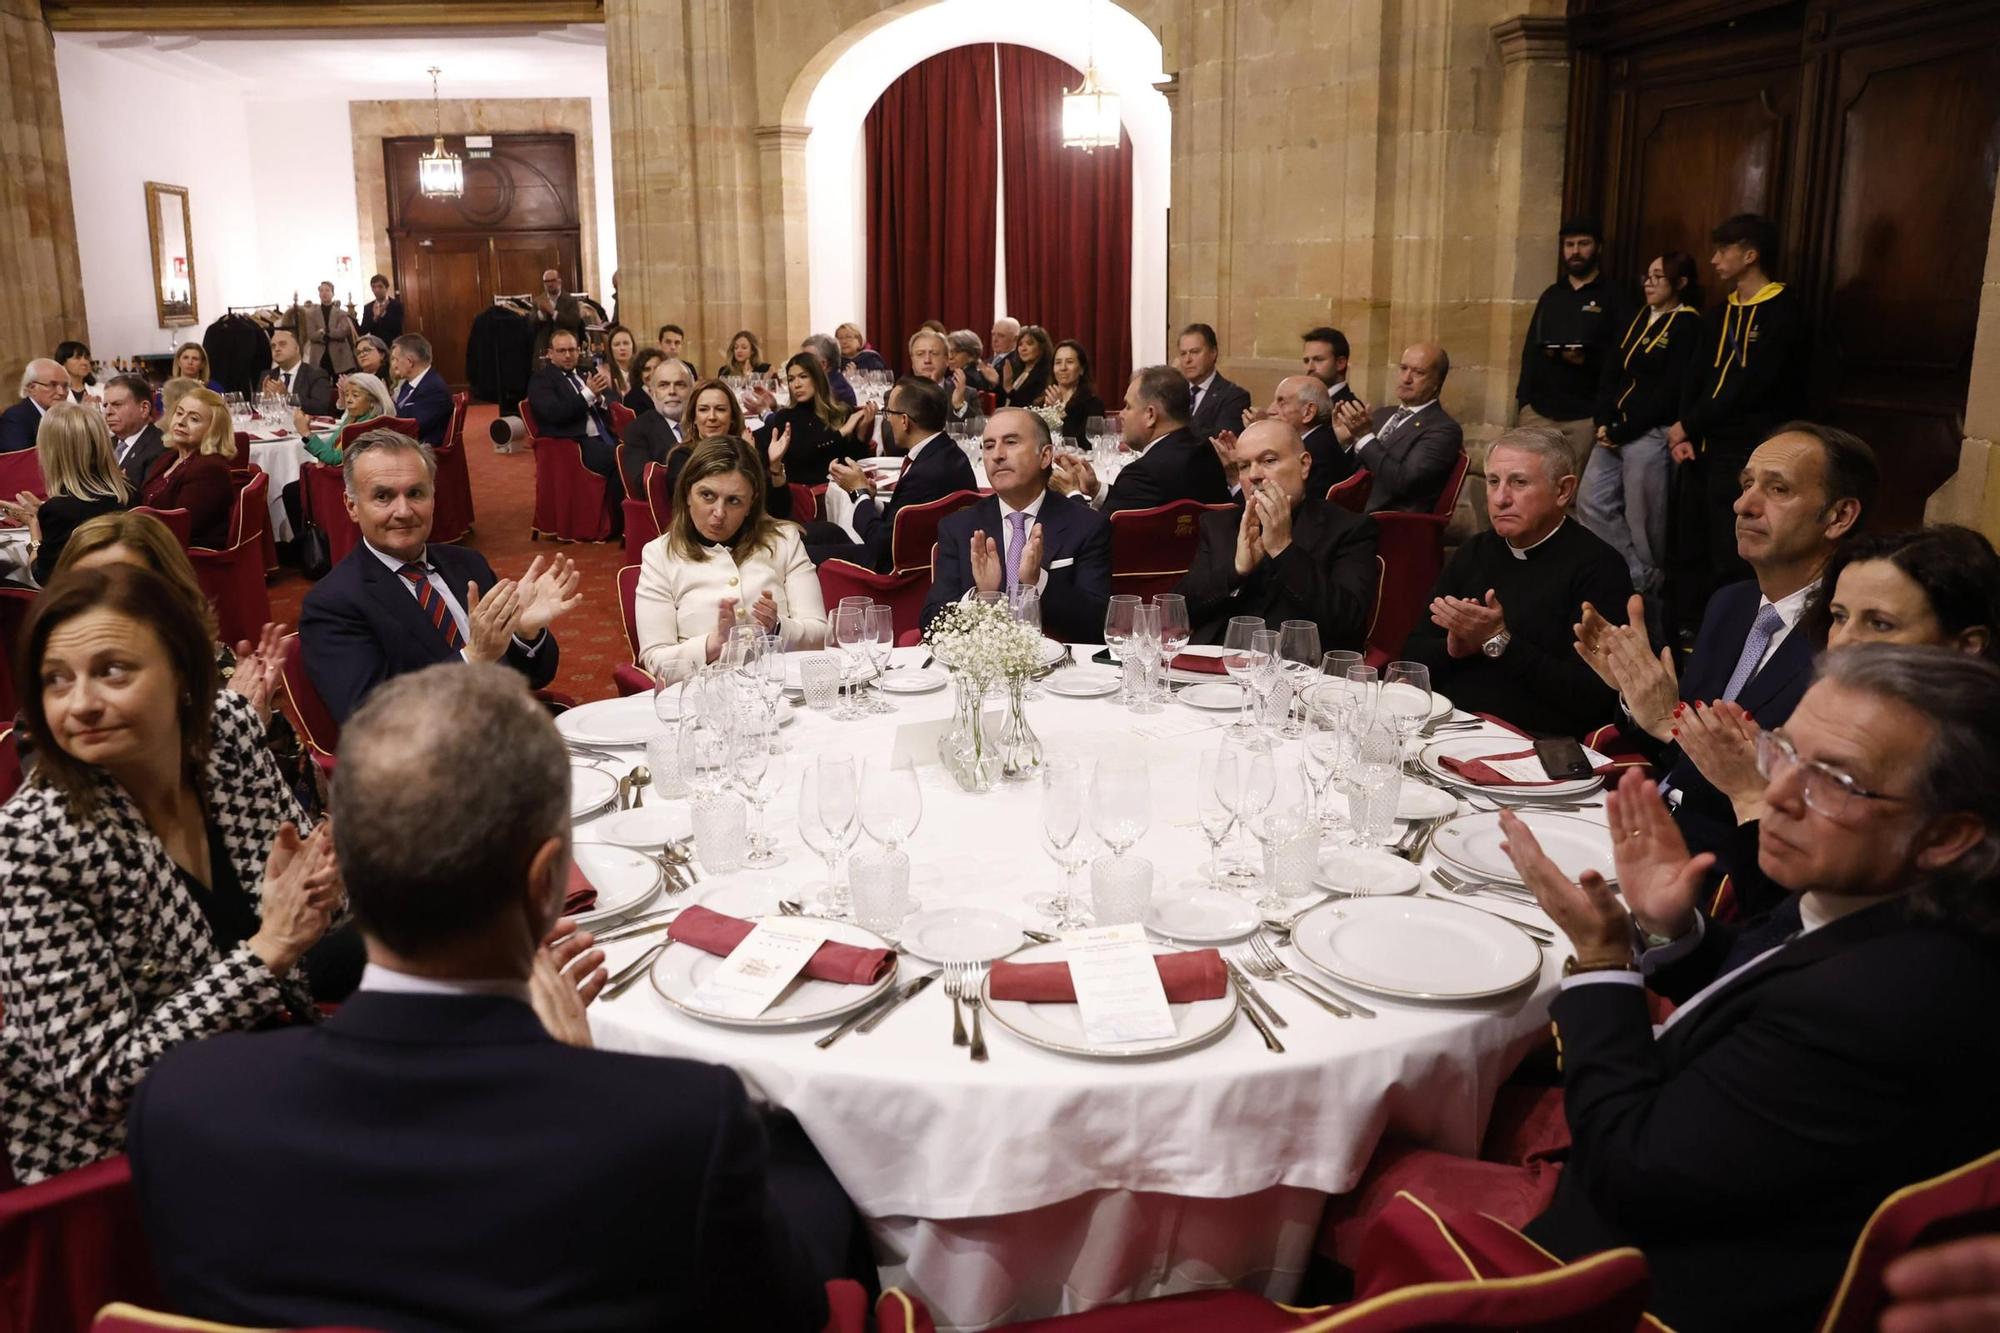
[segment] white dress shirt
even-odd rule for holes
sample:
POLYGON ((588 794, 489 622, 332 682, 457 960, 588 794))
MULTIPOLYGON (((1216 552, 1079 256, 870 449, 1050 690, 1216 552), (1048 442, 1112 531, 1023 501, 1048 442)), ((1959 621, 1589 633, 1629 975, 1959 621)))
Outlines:
POLYGON ((460 997, 471 996, 498 996, 530 1003, 529 988, 527 982, 504 979, 482 979, 450 980, 421 977, 397 971, 371 961, 366 964, 357 990, 381 993, 460 997))
MULTIPOLYGON (((999 504, 1001 533, 1000 556, 1003 566, 1001 590, 1005 591, 1006 583, 1004 567, 1007 556, 1006 541, 1011 524, 1011 516, 1015 513, 1025 513, 1030 517, 1025 531, 1031 536, 1039 520, 1039 514, 1048 492, 1045 488, 1030 503, 1017 510, 995 494, 999 504)), ((1038 595, 1045 590, 1048 580, 1047 564, 1045 560, 1038 568, 1036 580, 1033 585, 1038 595)), ((978 590, 976 580, 961 597, 961 601, 969 601, 978 590)))
MULTIPOLYGON (((461 656, 468 662, 471 640, 468 615, 463 604, 435 567, 427 562, 427 551, 417 560, 426 565, 428 583, 443 599, 446 608, 457 628, 462 643, 461 656)), ((362 545, 395 576, 399 584, 408 590, 414 600, 417 596, 416 587, 400 574, 404 561, 375 547, 364 538, 362 545)), ((511 637, 514 643, 532 656, 547 636, 545 632, 530 643, 517 635, 511 637)))
POLYGON ((1819 579, 1814 579, 1803 587, 1775 602, 1761 595, 1756 615, 1761 615, 1764 606, 1774 607, 1783 625, 1770 639, 1751 674, 1752 678, 1763 667, 1795 628, 1810 597, 1819 584, 1819 579))

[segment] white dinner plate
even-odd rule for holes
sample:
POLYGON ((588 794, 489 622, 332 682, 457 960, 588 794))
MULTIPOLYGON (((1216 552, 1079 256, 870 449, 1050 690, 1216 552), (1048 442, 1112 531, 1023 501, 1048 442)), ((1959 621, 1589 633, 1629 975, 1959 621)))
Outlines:
MULTIPOLYGON (((1610 884, 1618 882, 1609 830, 1602 824, 1581 816, 1534 810, 1516 812, 1557 867, 1573 882, 1586 869, 1598 871, 1610 884)), ((1467 814, 1437 826, 1430 847, 1451 867, 1476 880, 1521 884, 1523 880, 1502 848, 1504 840, 1497 812, 1467 814)))
POLYGON ((1211 681, 1182 688, 1176 696, 1182 702, 1196 708, 1208 711, 1240 711, 1244 697, 1243 689, 1233 681, 1211 681))
MULTIPOLYGON (((792 651, 785 653, 785 690, 794 693, 803 693, 803 685, 801 664, 806 658, 825 656, 838 668, 840 656, 838 649, 830 646, 822 650, 792 651)), ((853 680, 860 681, 872 679, 874 675, 873 663, 862 661, 855 670, 853 680)))
POLYGON ((1243 938, 1261 925, 1257 910, 1239 895, 1206 888, 1196 888, 1153 895, 1144 922, 1145 928, 1173 940, 1199 944, 1215 944, 1243 938))
POLYGON ((555 726, 567 742, 600 747, 642 747, 665 726, 656 713, 653 693, 641 693, 620 698, 595 701, 569 709, 555 718, 555 726))
MULTIPOLYGON (((1430 710, 1426 719, 1426 725, 1443 719, 1452 714, 1454 706, 1447 696, 1434 690, 1431 695, 1430 710)), ((1313 690, 1331 689, 1342 690, 1347 689, 1348 681, 1329 678, 1312 686, 1313 690)), ((1401 684, 1383 686, 1384 690, 1410 694, 1415 693, 1415 687, 1401 684)))
POLYGON ((1055 672, 1043 682, 1045 688, 1052 693, 1073 698, 1097 698, 1116 692, 1120 688, 1121 677, 1116 673, 1090 668, 1072 668, 1055 672))
POLYGON ((1009 956, 1025 942, 1020 924, 1014 919, 991 909, 960 906, 925 911, 905 919, 897 934, 905 951, 916 957, 939 963, 983 963, 1009 956))
POLYGON ((612 773, 593 765, 571 764, 570 814, 573 821, 587 817, 611 804, 616 799, 618 780, 612 773))
MULTIPOLYGON (((1449 793, 1414 779, 1404 779, 1399 789, 1395 818, 1399 821, 1445 818, 1453 814, 1458 808, 1456 799, 1449 793)), ((1330 784, 1326 797, 1328 802, 1344 819, 1349 814, 1345 795, 1337 789, 1337 784, 1330 784)))
POLYGON ((1532 747, 1532 742, 1524 737, 1517 743, 1490 735, 1472 735, 1433 741, 1422 748, 1417 757, 1422 768, 1435 779, 1451 787, 1478 792, 1497 801, 1576 797, 1597 791, 1603 786, 1603 778, 1598 776, 1527 786, 1492 786, 1479 784, 1445 767, 1440 760, 1447 756, 1460 760, 1516 753, 1532 747))
MULTIPOLYGON (((1190 1050, 1214 1040, 1227 1031, 1237 1011, 1237 998, 1233 985, 1219 999, 1168 1005, 1177 1029, 1172 1037, 1104 1045, 1092 1043, 1085 1034, 1079 1007, 1073 1003, 1034 1003, 992 1000, 990 970, 982 983, 982 997, 993 1020, 1025 1042, 1064 1054, 1103 1059, 1141 1058, 1190 1050)), ((1063 962, 1067 960, 1062 944, 1032 946, 1010 957, 1009 963, 1063 962)), ((1155 954, 1177 952, 1175 946, 1160 944, 1152 945, 1155 954)))
POLYGON ((1315 886, 1334 894, 1353 896, 1390 896, 1412 893, 1421 882, 1422 873, 1418 865, 1380 849, 1341 847, 1321 853, 1314 879, 1315 886))
POLYGON ((1505 920, 1470 907, 1423 896, 1333 899, 1309 910, 1295 921, 1292 940, 1304 961, 1330 977, 1378 994, 1417 1000, 1472 1000, 1504 994, 1540 976, 1542 951, 1529 936, 1505 920))
POLYGON ((938 668, 903 667, 885 671, 878 686, 884 693, 899 694, 925 694, 942 688, 949 682, 948 672, 938 668))
POLYGON ((692 832, 691 819, 684 804, 657 803, 606 815, 589 826, 589 834, 594 840, 640 851, 658 851, 668 842, 689 838, 692 832))
POLYGON ((1042 641, 1041 650, 1041 661, 1044 666, 1051 666, 1063 660, 1067 650, 1066 645, 1059 641, 1045 636, 1042 641))
MULTIPOLYGON (((894 965, 874 984, 845 984, 800 976, 757 1016, 746 1018, 720 1014, 694 1004, 691 997, 726 959, 688 945, 670 944, 656 959, 649 973, 652 986, 666 1002, 692 1017, 726 1026, 754 1028, 778 1028, 823 1022, 865 1006, 896 983, 899 969, 894 965)), ((829 940, 864 947, 891 948, 887 941, 856 924, 822 919, 829 940)))
POLYGON ((579 841, 572 844, 572 852, 576 865, 597 892, 596 906, 578 918, 588 927, 599 928, 640 910, 664 888, 665 876, 660 864, 650 856, 638 851, 605 843, 579 841))

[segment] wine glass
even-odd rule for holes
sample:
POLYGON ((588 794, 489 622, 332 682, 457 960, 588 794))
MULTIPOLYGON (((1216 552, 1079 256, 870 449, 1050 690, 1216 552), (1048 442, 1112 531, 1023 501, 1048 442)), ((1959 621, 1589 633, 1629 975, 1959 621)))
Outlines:
MULTIPOLYGON (((1104 638, 1108 650, 1113 659, 1122 665, 1125 645, 1131 636, 1136 611, 1141 602, 1137 595, 1119 594, 1111 597, 1107 604, 1104 638)), ((1121 682, 1119 703, 1129 703, 1121 682)))
POLYGON ((1342 687, 1330 684, 1309 690, 1303 706, 1304 726, 1301 767, 1311 790, 1312 804, 1322 831, 1338 827, 1339 817, 1327 798, 1332 787, 1344 777, 1352 751, 1347 744, 1345 710, 1347 695, 1342 687))
POLYGON ((1226 744, 1203 752, 1199 755, 1196 798, 1197 814, 1203 834, 1210 844, 1208 883, 1211 888, 1222 888, 1222 873, 1219 861, 1220 849, 1235 826, 1235 808, 1240 769, 1237 751, 1226 744))
POLYGON ((854 698, 858 685, 859 661, 865 654, 866 606, 851 606, 843 604, 835 610, 833 617, 834 639, 839 651, 842 699, 831 715, 835 720, 853 720, 865 714, 854 698))
POLYGON ((786 772, 785 756, 780 741, 778 720, 771 707, 759 700, 756 706, 765 716, 739 734, 732 767, 736 788, 753 809, 754 820, 749 839, 750 850, 743 864, 755 868, 767 868, 782 863, 786 857, 777 852, 766 831, 766 807, 782 788, 786 772))
POLYGON ((914 769, 906 764, 892 766, 885 761, 870 761, 864 763, 860 795, 860 817, 865 831, 887 851, 894 852, 913 835, 921 820, 923 811, 921 792, 914 769))
POLYGON ((880 714, 894 712, 896 708, 884 698, 881 683, 894 647, 895 632, 893 607, 872 603, 865 609, 863 637, 866 654, 875 676, 874 701, 869 711, 880 714))
POLYGON ((1262 664, 1255 647, 1257 635, 1267 633, 1262 618, 1255 616, 1235 616, 1230 618, 1226 629, 1221 660, 1227 674, 1239 687, 1241 707, 1232 731, 1241 738, 1252 734, 1250 677, 1262 664))
POLYGON ((1057 894, 1033 904, 1039 912, 1054 919, 1059 929, 1072 929, 1087 923, 1083 909, 1073 890, 1074 875, 1089 858, 1090 842, 1085 820, 1089 794, 1081 759, 1064 756, 1045 760, 1040 773, 1043 847, 1062 871, 1057 894))
POLYGON ((728 732, 714 720, 695 713, 681 719, 679 731, 679 768, 691 801, 703 801, 721 794, 728 782, 732 764, 732 747, 728 732))
POLYGON ((1160 642, 1163 661, 1162 678, 1169 681, 1173 663, 1186 648, 1191 639, 1190 621, 1184 596, 1178 593, 1155 594, 1151 602, 1160 610, 1160 642))
POLYGON ((802 839, 826 861, 828 879, 823 895, 825 908, 831 916, 845 918, 852 908, 838 873, 839 859, 859 835, 857 782, 853 757, 843 751, 823 754, 805 768, 800 793, 799 822, 802 839))
MULTIPOLYGON (((1008 597, 1009 609, 1014 619, 1020 623, 1031 625, 1039 632, 1041 627, 1041 614, 1040 593, 1033 584, 1021 584, 1008 597)), ((1043 692, 1040 683, 1035 677, 1029 676, 1023 697, 1039 698, 1043 692)))
POLYGON ((1396 661, 1388 664, 1383 674, 1379 709, 1387 716, 1400 738, 1406 741, 1420 730, 1428 720, 1432 705, 1432 693, 1429 669, 1425 664, 1411 661, 1396 661))
POLYGON ((1276 766, 1269 748, 1259 748, 1239 740, 1225 743, 1238 754, 1238 776, 1234 788, 1233 810, 1239 850, 1224 873, 1230 879, 1241 883, 1254 882, 1260 875, 1261 865, 1241 852, 1242 836, 1272 802, 1276 779, 1276 766))
POLYGON ((1161 657, 1161 611, 1157 606, 1145 605, 1135 608, 1132 634, 1126 645, 1126 654, 1140 668, 1137 696, 1130 705, 1133 711, 1142 714, 1152 714, 1162 711, 1162 706, 1154 696, 1154 679, 1161 657))
POLYGON ((1243 681, 1249 692, 1246 696, 1252 704, 1254 712, 1248 742, 1253 748, 1268 749, 1275 743, 1268 732, 1282 727, 1282 719, 1272 728, 1272 697, 1284 677, 1279 651, 1282 636, 1280 630, 1260 629, 1252 633, 1251 655, 1254 660, 1243 681))
POLYGON ((1144 761, 1128 756, 1112 756, 1098 759, 1090 787, 1088 801, 1092 830, 1115 854, 1121 856, 1140 839, 1150 826, 1151 809, 1149 773, 1144 761))
MULTIPOLYGON (((1275 863, 1286 845, 1303 834, 1308 826, 1308 815, 1301 809, 1303 793, 1298 790, 1298 779, 1289 771, 1280 771, 1273 765, 1272 792, 1260 817, 1253 817, 1248 823, 1262 853, 1260 870, 1275 863)), ((1262 874, 1262 892, 1255 904, 1260 913, 1268 918, 1285 914, 1288 906, 1279 890, 1279 875, 1262 874)))
POLYGON ((1372 724, 1355 726, 1355 753, 1344 780, 1351 847, 1379 847, 1389 840, 1401 787, 1402 740, 1398 732, 1378 717, 1372 724))
MULTIPOLYGON (((1296 700, 1307 684, 1307 678, 1318 673, 1322 657, 1318 624, 1310 620, 1293 619, 1282 621, 1280 628, 1279 657, 1283 671, 1292 678, 1294 697, 1296 700)), ((1280 733, 1289 738, 1295 738, 1304 734, 1304 723, 1293 713, 1289 713, 1280 733)))

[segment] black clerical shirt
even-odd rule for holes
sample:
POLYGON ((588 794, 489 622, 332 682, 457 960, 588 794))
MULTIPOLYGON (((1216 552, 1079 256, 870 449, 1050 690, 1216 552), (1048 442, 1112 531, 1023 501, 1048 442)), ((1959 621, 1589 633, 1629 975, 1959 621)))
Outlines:
POLYGON ((1447 652, 1445 631, 1427 613, 1405 645, 1404 657, 1429 665, 1434 686, 1462 709, 1493 714, 1533 734, 1579 736, 1616 719, 1616 694, 1575 651, 1574 626, 1586 599, 1614 623, 1623 623, 1632 583, 1619 555, 1580 523, 1566 519, 1548 538, 1519 552, 1494 531, 1481 532, 1459 547, 1433 589, 1433 595, 1479 600, 1492 588, 1500 601, 1510 642, 1500 658, 1487 658, 1482 652, 1456 659, 1447 652))

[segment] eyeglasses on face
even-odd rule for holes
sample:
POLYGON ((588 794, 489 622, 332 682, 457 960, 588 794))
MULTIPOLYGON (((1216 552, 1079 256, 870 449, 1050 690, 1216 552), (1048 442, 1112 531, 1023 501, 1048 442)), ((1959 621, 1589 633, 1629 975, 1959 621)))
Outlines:
POLYGON ((1840 821, 1855 813, 1857 801, 1907 802, 1909 798, 1863 788, 1849 775, 1819 761, 1802 760, 1788 738, 1779 730, 1760 732, 1756 740, 1755 753, 1757 772, 1773 785, 1799 770, 1801 775, 1804 802, 1808 808, 1829 819, 1840 821))

